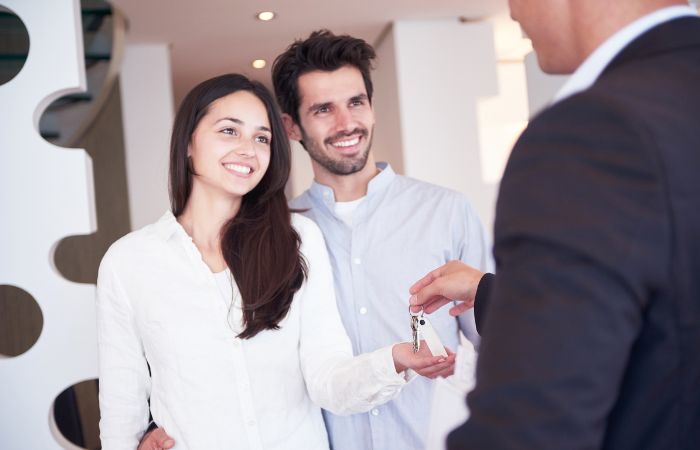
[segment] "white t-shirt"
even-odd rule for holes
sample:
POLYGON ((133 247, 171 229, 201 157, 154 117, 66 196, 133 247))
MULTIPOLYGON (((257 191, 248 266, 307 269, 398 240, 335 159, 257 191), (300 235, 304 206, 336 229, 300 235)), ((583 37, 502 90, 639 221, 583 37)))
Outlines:
POLYGON ((354 214, 357 209, 361 203, 365 200, 366 196, 360 198, 352 201, 346 202, 335 202, 335 214, 345 223, 351 228, 353 227, 353 222, 354 214))

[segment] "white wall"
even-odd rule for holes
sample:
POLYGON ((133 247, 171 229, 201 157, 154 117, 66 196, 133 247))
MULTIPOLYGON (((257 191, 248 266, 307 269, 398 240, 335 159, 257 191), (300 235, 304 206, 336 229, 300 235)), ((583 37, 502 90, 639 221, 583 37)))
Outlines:
POLYGON ((491 26, 487 23, 464 24, 456 20, 402 21, 394 23, 391 35, 378 46, 379 56, 394 55, 395 65, 378 62, 375 79, 393 79, 397 90, 396 99, 376 92, 376 110, 398 110, 399 126, 383 127, 386 116, 377 116, 376 142, 400 142, 405 174, 417 178, 454 189, 466 194, 486 224, 490 225, 496 188, 495 184, 484 182, 478 122, 478 103, 480 99, 496 95, 498 91, 495 51, 491 26), (385 101, 395 103, 386 106, 385 101))
POLYGON ((120 86, 122 107, 130 214, 132 229, 137 229, 154 222, 169 208, 168 189, 168 168, 170 135, 174 117, 170 60, 170 52, 167 44, 131 44, 126 46, 120 76, 120 86))
POLYGON ((308 189, 312 182, 314 177, 310 157, 306 151, 298 141, 290 141, 291 147, 291 156, 292 160, 290 178, 287 187, 286 192, 289 199, 295 198, 308 189))
POLYGON ((485 21, 465 23, 456 20, 396 21, 387 35, 377 46, 378 62, 373 77, 376 89, 374 106, 377 117, 374 150, 379 160, 386 159, 403 163, 403 174, 454 189, 465 194, 475 208, 490 235, 492 230, 498 186, 513 145, 527 124, 533 102, 538 109, 548 103, 565 78, 545 76, 533 62, 524 56, 532 50, 529 41, 523 38, 519 26, 505 14, 485 21))
POLYGON ((39 339, 28 351, 17 357, 0 359, 0 446, 4 449, 50 449, 73 447, 52 430, 51 424, 53 400, 66 388, 81 381, 97 377, 97 356, 94 296, 94 286, 69 282, 60 276, 53 264, 53 253, 56 243, 66 236, 89 234, 95 230, 91 158, 82 150, 56 147, 41 138, 37 130, 40 115, 52 101, 65 94, 84 91, 86 87, 78 0, 54 0, 41 2, 24 0, 0 0, 0 4, 13 10, 26 25, 30 36, 30 50, 25 66, 15 78, 0 87, 0 209, 2 215, 0 238, 0 284, 20 287, 31 295, 41 308, 44 323, 39 339))
POLYGON ((552 99, 568 78, 568 76, 558 75, 549 75, 544 73, 538 66, 536 53, 532 52, 525 57, 525 65, 527 77, 527 90, 529 102, 529 107, 530 117, 533 117, 550 103, 552 99))
POLYGON ((397 173, 405 174, 404 159, 404 150, 401 131, 399 91, 396 62, 397 56, 392 25, 386 31, 382 40, 375 48, 377 56, 375 71, 371 74, 374 88, 373 99, 373 108, 375 113, 376 123, 372 147, 376 161, 388 161, 397 173))

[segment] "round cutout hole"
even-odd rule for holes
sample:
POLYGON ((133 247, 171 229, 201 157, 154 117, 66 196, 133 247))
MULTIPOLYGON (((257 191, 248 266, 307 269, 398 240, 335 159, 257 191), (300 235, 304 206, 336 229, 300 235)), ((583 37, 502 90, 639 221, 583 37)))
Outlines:
POLYGON ((99 450, 101 446, 99 436, 99 423, 98 380, 90 379, 75 384, 67 388, 56 397, 53 406, 54 423, 62 436, 74 445, 83 449, 94 450, 99 450))
POLYGON ((0 285, 0 355, 7 357, 16 357, 28 351, 38 340, 41 334, 43 326, 43 315, 40 307, 32 295, 20 288, 10 285, 0 285))
POLYGON ((4 84, 13 79, 22 69, 26 61, 29 51, 29 35, 26 27, 20 18, 12 11, 6 7, 0 5, 0 85, 4 84))

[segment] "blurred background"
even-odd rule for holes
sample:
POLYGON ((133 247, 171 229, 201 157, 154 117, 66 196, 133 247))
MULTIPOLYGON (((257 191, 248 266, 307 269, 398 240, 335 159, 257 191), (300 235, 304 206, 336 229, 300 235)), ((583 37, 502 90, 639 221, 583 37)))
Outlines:
MULTIPOLYGON (((194 85, 214 75, 238 71, 271 87, 270 69, 276 56, 295 40, 321 28, 362 38, 373 45, 379 54, 374 72, 376 125, 373 149, 378 161, 389 161, 397 172, 455 189, 467 195, 490 233, 498 183, 512 145, 533 115, 548 103, 566 78, 545 75, 539 70, 529 41, 509 17, 506 0, 324 0, 197 0, 76 0, 82 43, 87 90, 57 98, 38 116, 38 131, 45 140, 60 147, 85 149, 92 162, 95 233, 62 238, 49 252, 50 264, 60 276, 72 283, 95 284, 98 264, 109 245, 121 236, 156 220, 169 206, 167 190, 167 163, 171 123, 179 102, 194 85)), ((29 353, 41 335, 46 319, 40 301, 23 288, 0 280, 0 364, 29 353)), ((99 449, 97 380, 88 378, 57 392, 49 415, 64 440, 58 439, 65 448, 99 449)), ((0 87, 20 74, 33 43, 22 19, 0 1, 0 87)), ((307 154, 297 143, 293 145, 293 172, 286 192, 291 198, 301 193, 313 179, 307 154)), ((21 410, 21 405, 4 405, 6 415, 21 410)), ((26 0, 38 9, 50 1, 26 0)), ((1 222, 18 221, 22 218, 2 216, 1 222)))

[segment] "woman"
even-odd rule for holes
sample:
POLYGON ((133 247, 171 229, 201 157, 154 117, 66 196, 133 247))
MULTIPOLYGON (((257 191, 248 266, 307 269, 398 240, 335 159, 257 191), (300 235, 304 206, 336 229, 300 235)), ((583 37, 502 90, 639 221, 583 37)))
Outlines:
POLYGON ((155 421, 173 437, 180 448, 325 449, 329 446, 319 407, 338 413, 364 412, 395 397, 406 382, 405 369, 412 368, 430 377, 452 362, 425 353, 413 354, 409 344, 399 344, 353 358, 351 346, 340 321, 334 298, 332 274, 322 235, 312 221, 289 211, 283 194, 290 167, 290 150, 274 100, 263 86, 240 75, 224 75, 201 83, 187 95, 176 117, 171 144, 170 167, 171 212, 167 212, 158 222, 125 236, 110 247, 100 266, 98 285, 98 328, 100 359, 101 434, 103 449, 135 449, 148 423, 149 407, 155 421))

